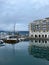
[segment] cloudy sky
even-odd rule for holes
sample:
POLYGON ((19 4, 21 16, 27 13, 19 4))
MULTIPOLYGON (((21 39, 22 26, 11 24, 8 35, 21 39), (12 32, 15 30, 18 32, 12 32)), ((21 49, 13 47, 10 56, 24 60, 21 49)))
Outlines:
POLYGON ((11 30, 12 32, 14 24, 16 24, 16 31, 24 30, 28 30, 28 24, 34 20, 42 18, 49 17, 49 0, 0 0, 0 30, 11 30))

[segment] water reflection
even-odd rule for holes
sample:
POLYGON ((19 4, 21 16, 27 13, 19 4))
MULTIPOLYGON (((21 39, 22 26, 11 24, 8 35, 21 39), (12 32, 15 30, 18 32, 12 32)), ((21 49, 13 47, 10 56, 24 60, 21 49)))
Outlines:
POLYGON ((31 43, 30 44, 36 45, 41 47, 46 46, 44 47, 49 47, 49 40, 33 40, 29 42, 31 43))
POLYGON ((17 55, 16 54, 15 52, 16 48, 15 50, 15 45, 19 43, 5 43, 5 45, 8 51, 8 46, 11 51, 13 56, 17 55))
POLYGON ((16 55, 15 50, 15 44, 13 44, 12 47, 13 55, 15 56, 16 55))
POLYGON ((6 45, 2 45, 1 43, 0 47, 2 47, 6 45))
POLYGON ((9 47, 11 44, 12 49, 12 53, 15 57, 16 53, 15 55, 15 45, 19 43, 18 42, 16 43, 4 43, 6 44, 4 45, 9 44, 9 47))
POLYGON ((0 46, 1 47, 5 46, 5 44, 3 43, 1 43, 0 46))
POLYGON ((13 45, 18 43, 19 42, 13 43, 7 43, 7 42, 4 44, 13 44, 13 45))
POLYGON ((42 40, 32 40, 34 41, 30 41, 30 44, 28 48, 29 52, 29 54, 35 56, 33 57, 45 59, 49 61, 49 41, 45 40, 46 41, 42 40))

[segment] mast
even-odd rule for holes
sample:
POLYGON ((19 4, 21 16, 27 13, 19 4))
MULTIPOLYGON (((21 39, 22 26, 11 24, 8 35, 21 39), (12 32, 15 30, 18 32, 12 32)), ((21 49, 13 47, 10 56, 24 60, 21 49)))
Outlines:
POLYGON ((15 23, 14 25, 14 36, 15 34, 15 23))

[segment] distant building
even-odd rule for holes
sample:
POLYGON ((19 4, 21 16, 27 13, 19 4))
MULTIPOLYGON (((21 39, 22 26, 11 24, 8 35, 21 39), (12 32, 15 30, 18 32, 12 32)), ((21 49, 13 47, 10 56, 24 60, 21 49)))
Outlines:
POLYGON ((30 22, 29 29, 29 36, 33 37, 34 38, 38 38, 36 37, 41 38, 49 38, 49 18, 44 18, 46 19, 36 20, 31 23, 30 22))

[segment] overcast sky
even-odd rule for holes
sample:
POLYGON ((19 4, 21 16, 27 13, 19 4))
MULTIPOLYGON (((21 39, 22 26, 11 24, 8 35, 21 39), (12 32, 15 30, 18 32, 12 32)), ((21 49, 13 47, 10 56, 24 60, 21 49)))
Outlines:
POLYGON ((49 17, 49 0, 0 0, 0 30, 11 30, 12 32, 14 24, 16 24, 16 29, 17 31, 24 30, 28 30, 28 24, 34 20, 42 18, 49 17))

